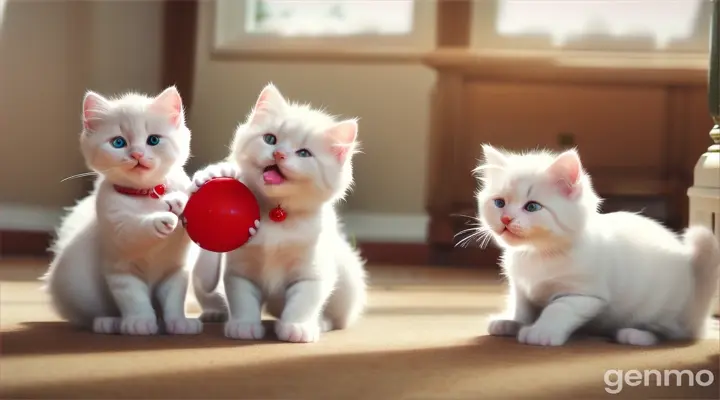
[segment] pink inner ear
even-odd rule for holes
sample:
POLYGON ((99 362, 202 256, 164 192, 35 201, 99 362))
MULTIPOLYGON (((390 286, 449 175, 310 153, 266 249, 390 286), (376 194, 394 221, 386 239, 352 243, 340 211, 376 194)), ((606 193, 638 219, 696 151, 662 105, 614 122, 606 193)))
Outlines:
POLYGON ((157 112, 166 115, 172 125, 178 127, 182 121, 183 109, 182 98, 175 87, 169 87, 156 97, 151 107, 157 112))
POLYGON ((356 139, 357 133, 357 122, 352 120, 350 121, 344 121, 338 124, 326 132, 326 134, 331 143, 332 149, 336 157, 340 162, 344 162, 347 157, 348 153, 356 139))
POLYGON ((170 115, 170 122, 173 126, 177 127, 180 125, 181 119, 181 114, 179 111, 170 115))
POLYGON ((556 186, 560 192, 564 197, 570 198, 574 198, 579 192, 579 186, 570 184, 567 180, 560 180, 556 182, 556 186))
POLYGON ((553 164, 549 167, 548 172, 552 177, 555 182, 555 185, 565 197, 574 198, 580 194, 581 190, 579 183, 581 177, 582 169, 580 160, 576 152, 572 151, 567 151, 557 157, 553 164))
POLYGON ((333 146, 333 151, 338 161, 343 162, 346 158, 349 148, 344 146, 340 146, 336 145, 337 146, 333 146))
POLYGON ((258 98, 256 102, 255 109, 263 107, 261 106, 266 106, 269 99, 270 99, 271 95, 270 89, 265 88, 261 93, 258 98))
POLYGON ((261 121, 262 117, 266 115, 269 110, 274 107, 285 104, 285 100, 277 88, 273 85, 269 83, 261 92, 254 106, 251 119, 251 123, 257 123, 261 121))
POLYGON ((85 130, 92 131, 96 129, 98 125, 98 121, 97 119, 101 105, 101 99, 97 95, 93 94, 88 94, 85 98, 83 104, 83 126, 85 130))

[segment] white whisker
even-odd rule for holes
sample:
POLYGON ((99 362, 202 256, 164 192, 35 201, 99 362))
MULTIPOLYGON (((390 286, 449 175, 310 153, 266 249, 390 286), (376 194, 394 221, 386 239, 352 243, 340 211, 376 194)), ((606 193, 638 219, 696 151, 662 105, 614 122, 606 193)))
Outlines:
POLYGON ((89 172, 87 172, 74 175, 70 176, 65 178, 60 181, 61 183, 66 181, 78 178, 82 178, 83 177, 97 175, 97 173, 93 171, 89 172))

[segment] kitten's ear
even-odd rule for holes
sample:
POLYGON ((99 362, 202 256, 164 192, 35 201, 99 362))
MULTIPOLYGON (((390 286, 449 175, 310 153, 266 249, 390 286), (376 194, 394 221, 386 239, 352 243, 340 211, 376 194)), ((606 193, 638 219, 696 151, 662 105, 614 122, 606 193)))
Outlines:
POLYGON ((491 145, 487 144, 482 145, 483 152, 483 156, 485 164, 500 167, 507 165, 507 157, 501 152, 491 145))
POLYGON ((558 187, 563 195, 567 197, 574 197, 578 195, 580 191, 580 181, 583 171, 582 164, 579 155, 575 149, 571 149, 564 152, 557 156, 553 162, 548 168, 547 171, 558 187))
POLYGON ((83 126, 86 131, 91 132, 96 129, 102 117, 108 110, 110 106, 109 101, 99 94, 89 90, 85 95, 83 101, 83 114, 82 116, 83 126))
POLYGON ((264 87, 255 103, 251 116, 249 120, 251 124, 261 122, 263 118, 274 110, 280 110, 286 106, 287 106, 287 102, 283 96, 274 84, 270 83, 264 87))
POLYGON ((167 116, 173 126, 178 127, 184 123, 184 114, 182 98, 176 87, 174 85, 167 88, 154 99, 151 108, 157 112, 167 116))
POLYGON ((325 132, 325 136, 330 143, 333 153, 339 162, 343 163, 347 160, 347 155, 351 152, 356 142, 358 131, 358 124, 356 119, 349 119, 341 122, 335 125, 325 132))

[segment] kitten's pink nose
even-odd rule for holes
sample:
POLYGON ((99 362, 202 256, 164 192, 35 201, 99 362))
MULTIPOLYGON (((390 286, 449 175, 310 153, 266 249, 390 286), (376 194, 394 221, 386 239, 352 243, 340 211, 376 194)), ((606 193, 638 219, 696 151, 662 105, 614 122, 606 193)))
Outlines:
POLYGON ((503 215, 501 218, 501 222, 505 225, 509 225, 513 220, 514 219, 506 215, 503 215))
POLYGON ((144 155, 144 153, 135 151, 137 152, 131 152, 130 155, 133 159, 138 160, 142 159, 144 155))
POLYGON ((280 160, 284 160, 286 158, 286 154, 283 152, 279 151, 275 151, 274 153, 273 151, 273 156, 276 161, 280 160))

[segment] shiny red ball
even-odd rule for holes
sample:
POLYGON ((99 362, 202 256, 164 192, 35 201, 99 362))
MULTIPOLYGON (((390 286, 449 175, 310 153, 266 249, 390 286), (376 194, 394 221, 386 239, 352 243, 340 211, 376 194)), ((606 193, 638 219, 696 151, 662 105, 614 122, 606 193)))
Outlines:
POLYGON ((232 251, 244 245, 250 238, 249 228, 255 227, 255 221, 260 219, 260 210, 258 202, 253 193, 242 183, 235 179, 222 177, 212 179, 204 184, 198 191, 191 195, 187 203, 183 214, 185 227, 190 238, 202 248, 206 250, 219 253, 232 251))

